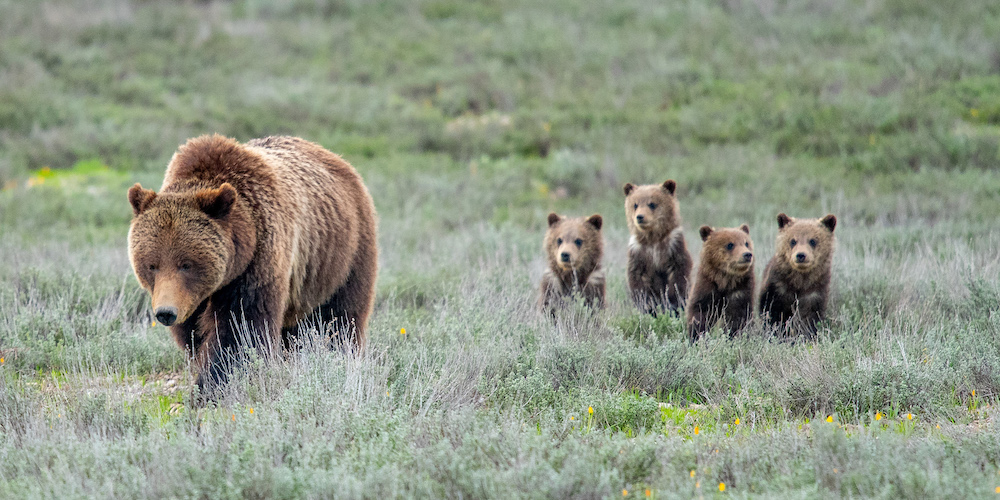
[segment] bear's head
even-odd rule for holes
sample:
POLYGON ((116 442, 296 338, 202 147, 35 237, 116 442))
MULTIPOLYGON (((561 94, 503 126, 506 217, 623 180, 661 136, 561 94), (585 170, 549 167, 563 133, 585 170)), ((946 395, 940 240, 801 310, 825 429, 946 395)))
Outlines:
POLYGON ((596 214, 589 217, 569 218, 550 213, 548 217, 548 228, 544 242, 545 249, 548 256, 550 269, 566 272, 576 271, 586 273, 593 271, 600 262, 603 250, 603 239, 600 231, 602 226, 602 217, 596 214))
POLYGON ((702 266, 725 275, 736 276, 741 276, 753 271, 753 244, 749 234, 749 227, 744 224, 738 228, 727 228, 717 229, 707 226, 700 227, 700 234, 703 242, 701 262, 702 266))
POLYGON ((831 214, 819 219, 794 219, 781 212, 777 217, 779 231, 776 242, 776 254, 788 264, 795 271, 806 273, 817 267, 829 265, 832 255, 835 242, 834 231, 837 221, 836 217, 831 214))
POLYGON ((134 213, 128 236, 129 256, 135 274, 141 286, 150 293, 154 314, 158 321, 167 326, 185 321, 205 299, 244 271, 249 264, 255 244, 255 233, 234 187, 227 182, 216 188, 208 188, 182 193, 159 193, 143 188, 137 183, 127 193, 134 213))
POLYGON ((637 186, 630 183, 625 184, 623 188, 625 196, 625 206, 630 232, 638 238, 653 241, 663 238, 681 224, 678 202, 675 195, 676 185, 675 180, 668 180, 661 184, 645 185, 637 186))

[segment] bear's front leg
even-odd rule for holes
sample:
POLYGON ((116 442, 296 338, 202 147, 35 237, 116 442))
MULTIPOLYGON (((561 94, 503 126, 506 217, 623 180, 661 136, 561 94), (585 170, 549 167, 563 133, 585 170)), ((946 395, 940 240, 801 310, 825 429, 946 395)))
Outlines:
POLYGON ((627 266, 627 282, 629 293, 634 304, 640 311, 646 314, 656 314, 656 298, 653 292, 654 288, 648 262, 644 255, 634 251, 630 251, 627 266))
POLYGON ((196 383, 202 400, 209 401, 216 399, 218 389, 226 384, 230 376, 243 357, 248 354, 244 349, 252 349, 266 358, 272 356, 282 345, 280 322, 287 299, 287 288, 271 283, 255 283, 251 276, 241 277, 221 289, 209 299, 209 303, 201 318, 200 329, 205 339, 198 353, 199 373, 196 383))
POLYGON ((584 288, 583 293, 586 305, 593 309, 602 309, 604 306, 606 291, 606 285, 603 273, 594 273, 589 279, 584 288))
POLYGON ((710 294, 688 304, 687 321, 689 340, 695 342, 712 327, 718 318, 719 312, 719 306, 716 302, 714 294, 710 294))
POLYGON ((814 292, 801 295, 797 298, 795 312, 789 325, 789 329, 796 335, 803 335, 810 339, 814 338, 817 331, 819 321, 821 321, 825 315, 826 306, 825 293, 814 292))

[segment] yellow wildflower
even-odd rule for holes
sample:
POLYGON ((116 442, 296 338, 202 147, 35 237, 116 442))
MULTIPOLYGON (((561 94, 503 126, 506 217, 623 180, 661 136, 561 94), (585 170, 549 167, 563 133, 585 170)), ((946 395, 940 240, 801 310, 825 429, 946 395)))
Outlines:
POLYGON ((695 477, 695 470, 692 469, 690 472, 690 477, 693 478, 695 477))
POLYGON ((645 488, 645 493, 644 491, 646 497, 651 497, 651 490, 647 488, 646 490, 645 488))
POLYGON ((734 422, 734 425, 740 425, 740 419, 737 417, 734 422))
POLYGON ((694 434, 697 435, 699 434, 699 428, 700 427, 696 426, 694 428, 694 434))
POLYGON ((623 497, 628 495, 628 493, 627 489, 623 489, 622 491, 622 495, 623 497))
POLYGON ((401 328, 400 330, 400 334, 405 336, 406 332, 405 328, 401 328))
POLYGON ((882 416, 883 415, 879 412, 877 412, 875 416, 875 420, 877 421, 881 420, 882 416))
POLYGON ((828 423, 832 423, 833 421, 833 417, 834 416, 830 415, 826 418, 826 420, 828 423))
POLYGON ((719 490, 720 492, 724 492, 726 488, 726 485, 722 482, 720 482, 719 485, 719 490))
POLYGON ((913 414, 912 413, 908 413, 907 415, 907 419, 910 420, 914 419, 913 418, 913 414))
POLYGON ((592 406, 589 406, 588 409, 588 413, 589 415, 593 415, 594 414, 594 410, 592 406))

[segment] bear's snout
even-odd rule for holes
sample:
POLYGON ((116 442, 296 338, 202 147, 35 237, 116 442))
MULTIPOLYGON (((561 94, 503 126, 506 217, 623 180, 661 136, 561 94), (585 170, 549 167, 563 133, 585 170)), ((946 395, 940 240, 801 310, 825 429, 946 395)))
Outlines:
POLYGON ((639 214, 635 216, 635 218, 637 223, 641 224, 645 222, 645 217, 643 214, 639 214))
POLYGON ((751 252, 747 252, 743 253, 742 258, 743 262, 751 262, 753 255, 751 252))
POLYGON ((807 257, 805 253, 800 252, 796 254, 795 258, 797 263, 805 263, 807 257))
POLYGON ((177 320, 178 311, 176 307, 158 307, 155 312, 155 316, 158 321, 165 326, 170 326, 177 320))
POLYGON ((566 263, 570 262, 570 254, 567 252, 563 252, 560 254, 560 258, 562 262, 566 262, 566 263))

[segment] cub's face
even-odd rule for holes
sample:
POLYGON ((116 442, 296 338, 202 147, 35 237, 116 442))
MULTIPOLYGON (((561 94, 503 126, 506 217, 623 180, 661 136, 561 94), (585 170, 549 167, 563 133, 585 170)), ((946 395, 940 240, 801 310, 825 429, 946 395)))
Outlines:
POLYGON ((834 244, 834 236, 833 232, 836 225, 836 217, 832 214, 820 219, 794 219, 782 213, 778 215, 779 232, 776 243, 777 253, 792 269, 801 272, 807 272, 824 263, 828 263, 832 255, 834 244))
POLYGON ((595 266, 601 258, 603 247, 603 242, 600 230, 603 222, 600 215, 593 215, 587 218, 566 218, 551 212, 548 218, 549 224, 544 244, 549 260, 550 267, 566 271, 577 270, 585 266, 595 266))
POLYGON ((708 226, 701 226, 700 233, 703 241, 702 256, 702 262, 729 275, 743 275, 753 270, 753 244, 749 234, 749 227, 745 224, 737 228, 714 229, 708 226))
POLYGON ((154 314, 158 321, 167 326, 186 321, 200 303, 221 286, 226 273, 228 260, 233 251, 231 238, 226 237, 219 221, 227 215, 235 197, 235 191, 227 184, 218 189, 201 191, 197 195, 157 194, 136 184, 128 193, 134 212, 128 236, 129 256, 135 274, 141 286, 150 293, 154 314))
POLYGON ((636 186, 630 183, 624 185, 625 201, 625 207, 629 228, 634 234, 668 232, 672 230, 679 225, 679 219, 677 201, 675 196, 676 182, 671 179, 661 184, 636 186))

